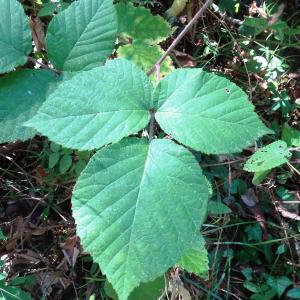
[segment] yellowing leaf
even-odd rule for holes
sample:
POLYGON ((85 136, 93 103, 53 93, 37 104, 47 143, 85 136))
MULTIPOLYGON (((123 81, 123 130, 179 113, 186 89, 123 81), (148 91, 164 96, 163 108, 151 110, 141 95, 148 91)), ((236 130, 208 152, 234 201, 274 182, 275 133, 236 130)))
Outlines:
MULTIPOLYGON (((136 41, 131 44, 126 45, 119 48, 117 52, 119 57, 124 58, 139 66, 146 72, 150 70, 151 68, 164 53, 160 46, 156 45, 150 45, 140 41, 136 41)), ((173 70, 172 62, 169 55, 164 61, 160 67, 160 76, 165 76, 173 70)), ((151 78, 153 82, 156 82, 157 74, 152 74, 151 78)))
POLYGON ((116 7, 118 22, 118 33, 121 37, 126 38, 130 38, 150 43, 156 43, 160 42, 164 40, 171 34, 171 30, 170 26, 162 17, 158 16, 153 16, 149 10, 145 8, 141 7, 135 7, 131 4, 127 4, 119 3, 116 7))

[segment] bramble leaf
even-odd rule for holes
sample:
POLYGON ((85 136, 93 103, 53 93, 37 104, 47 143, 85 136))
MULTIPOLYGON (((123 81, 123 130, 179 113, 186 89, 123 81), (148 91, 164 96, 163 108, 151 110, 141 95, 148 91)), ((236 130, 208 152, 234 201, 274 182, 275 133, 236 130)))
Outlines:
POLYGON ((27 69, 11 73, 1 78, 0 93, 0 143, 11 142, 18 140, 26 140, 33 137, 36 133, 35 129, 23 127, 22 124, 34 116, 46 98, 56 86, 57 81, 56 76, 52 71, 27 69))
POLYGON ((153 100, 153 105, 157 110, 155 117, 157 121, 163 130, 181 143, 185 145, 205 153, 227 153, 240 151, 245 147, 252 143, 256 139, 272 131, 266 128, 254 111, 254 106, 248 101, 247 96, 240 88, 226 78, 219 76, 215 74, 206 72, 201 69, 180 69, 173 72, 160 81, 154 93, 153 100))
MULTIPOLYGON (((130 295, 129 294, 128 300, 151 300, 158 299, 161 295, 163 290, 165 286, 165 281, 163 276, 159 277, 153 281, 142 283, 136 288, 133 291, 130 295)), ((118 297, 116 293, 111 284, 107 281, 106 280, 104 287, 104 289, 107 295, 111 298, 115 300, 118 300, 118 297)))
POLYGON ((0 73, 4 73, 10 71, 14 68, 18 66, 23 65, 27 62, 27 55, 31 52, 32 46, 31 30, 30 30, 28 21, 23 9, 22 5, 16 0, 0 0, 0 69, 0 73))
POLYGON ((49 57, 52 63, 56 69, 71 72, 86 71, 98 66, 106 60, 113 50, 117 26, 116 22, 115 11, 111 0, 80 0, 74 2, 65 10, 61 12, 53 18, 48 27, 46 39, 46 46, 49 57))
POLYGON ((139 68, 127 61, 122 59, 110 61, 103 67, 99 67, 92 70, 80 73, 71 79, 64 82, 57 89, 47 100, 39 110, 35 117, 28 121, 25 125, 33 127, 42 134, 48 137, 53 141, 66 147, 82 150, 90 150, 98 148, 106 144, 118 141, 124 137, 137 132, 145 127, 149 121, 150 116, 149 109, 149 105, 152 92, 152 86, 148 78, 139 68))
POLYGON ((180 267, 191 273, 193 273, 204 279, 208 279, 208 272, 209 268, 208 263, 208 255, 207 251, 205 247, 205 241, 202 235, 200 235, 192 248, 187 251, 181 258, 177 264, 180 267))
POLYGON ((171 27, 162 17, 158 16, 153 16, 149 10, 145 8, 141 7, 135 7, 130 4, 126 4, 120 3, 116 5, 116 9, 118 22, 118 34, 125 39, 129 37, 135 40, 138 40, 150 43, 158 43, 166 39, 171 33, 171 27))
POLYGON ((251 172, 261 172, 266 171, 279 166, 283 164, 288 162, 288 158, 292 155, 288 148, 286 143, 284 141, 278 140, 256 151, 246 162, 244 166, 244 170, 251 172))
POLYGON ((77 182, 72 199, 73 215, 77 225, 77 232, 86 251, 90 252, 95 262, 99 263, 102 271, 104 272, 118 294, 120 300, 125 300, 134 288, 142 282, 150 281, 161 275, 170 267, 175 264, 186 251, 192 247, 198 235, 198 231, 206 215, 208 196, 208 187, 197 161, 189 151, 169 140, 155 139, 150 143, 144 139, 130 138, 98 151, 90 161, 77 182))
MULTIPOLYGON (((128 60, 142 68, 146 72, 150 70, 151 68, 164 53, 164 52, 159 45, 150 45, 140 41, 136 41, 131 44, 126 45, 119 48, 117 52, 119 57, 124 58, 128 60)), ((173 70, 172 62, 169 56, 164 61, 160 67, 160 75, 165 76, 173 70)), ((150 78, 156 81, 156 74, 153 74, 150 78)))

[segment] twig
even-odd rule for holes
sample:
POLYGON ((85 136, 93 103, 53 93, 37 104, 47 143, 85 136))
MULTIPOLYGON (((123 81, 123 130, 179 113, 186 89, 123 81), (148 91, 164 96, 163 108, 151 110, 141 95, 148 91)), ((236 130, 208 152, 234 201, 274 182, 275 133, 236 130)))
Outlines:
POLYGON ((50 70, 56 73, 56 74, 60 74, 61 73, 57 70, 56 70, 41 62, 40 62, 34 58, 30 56, 28 56, 28 60, 33 63, 36 64, 40 65, 42 68, 50 70))
POLYGON ((287 165, 291 168, 290 169, 296 173, 300 176, 300 171, 293 166, 293 165, 288 162, 287 161, 287 165))
POLYGON ((240 25, 244 22, 240 20, 239 19, 235 19, 226 15, 226 13, 221 12, 220 8, 218 8, 220 7, 214 4, 212 4, 212 9, 213 7, 214 12, 218 13, 221 17, 234 25, 240 25))
POLYGON ((185 27, 182 31, 176 38, 166 51, 159 59, 151 68, 147 73, 148 76, 151 75, 156 69, 158 65, 159 67, 162 63, 171 52, 176 46, 184 36, 191 28, 196 22, 198 19, 198 18, 202 16, 206 9, 210 6, 213 1, 214 0, 206 0, 206 1, 202 7, 185 27))
POLYGON ((150 111, 151 116, 150 120, 149 131, 149 141, 150 143, 153 138, 154 134, 154 127, 155 119, 155 115, 154 111, 150 111))
POLYGON ((200 164, 201 167, 211 167, 215 166, 228 165, 238 162, 241 162, 249 158, 246 157, 244 158, 238 159, 230 161, 222 162, 218 163, 204 164, 200 164))

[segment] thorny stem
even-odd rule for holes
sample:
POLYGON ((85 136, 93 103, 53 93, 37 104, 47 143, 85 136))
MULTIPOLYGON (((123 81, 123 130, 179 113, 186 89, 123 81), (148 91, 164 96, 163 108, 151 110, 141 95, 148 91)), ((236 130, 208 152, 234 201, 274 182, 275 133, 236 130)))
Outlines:
POLYGON ((182 31, 176 38, 166 51, 159 59, 151 68, 147 73, 148 76, 152 74, 157 68, 157 67, 161 65, 162 63, 171 52, 176 46, 184 36, 191 28, 195 23, 198 19, 198 18, 202 16, 206 9, 212 4, 213 0, 206 0, 206 1, 202 7, 185 27, 182 31))
POLYGON ((149 142, 151 142, 153 138, 154 134, 155 117, 155 113, 154 110, 150 110, 150 114, 151 118, 150 116, 149 132, 149 142))
POLYGON ((53 69, 47 65, 41 62, 40 62, 34 58, 30 56, 28 56, 28 60, 33 63, 40 65, 43 69, 47 69, 52 71, 56 73, 56 74, 60 74, 61 73, 57 70, 53 69))

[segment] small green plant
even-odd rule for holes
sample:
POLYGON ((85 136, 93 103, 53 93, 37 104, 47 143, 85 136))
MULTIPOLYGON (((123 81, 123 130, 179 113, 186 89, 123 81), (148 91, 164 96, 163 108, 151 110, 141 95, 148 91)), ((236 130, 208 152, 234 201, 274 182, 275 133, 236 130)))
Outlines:
POLYGON ((72 204, 78 234, 84 247, 100 265, 119 295, 120 299, 126 299, 134 287, 140 283, 153 280, 179 261, 198 239, 198 231, 205 218, 208 198, 208 186, 195 158, 188 150, 169 139, 154 139, 154 118, 166 133, 186 146, 208 153, 225 153, 239 151, 258 137, 270 132, 259 120, 243 91, 226 79, 199 69, 178 70, 161 80, 154 90, 146 74, 137 67, 126 60, 119 59, 107 62, 105 66, 84 72, 61 84, 50 96, 32 119, 25 123, 57 143, 67 147, 82 150, 100 149, 92 158, 79 178, 73 193, 72 204), (148 139, 133 137, 122 139, 145 128, 149 122, 148 139), (89 82, 89 91, 83 87, 89 82), (160 238, 164 240, 164 245, 158 242, 160 238))
MULTIPOLYGON (((100 266, 121 300, 127 299, 135 288, 160 277, 172 266, 179 266, 206 278, 208 260, 203 239, 199 231, 206 217, 210 186, 193 154, 192 149, 208 154, 237 153, 265 134, 272 133, 260 120, 243 90, 227 79, 199 68, 175 70, 153 86, 147 75, 133 63, 125 59, 110 60, 101 66, 113 51, 117 30, 115 7, 110 0, 80 0, 72 4, 53 18, 49 25, 46 40, 47 55, 56 72, 71 77, 68 81, 49 70, 19 70, 5 76, 0 90, 1 102, 1 142, 29 139, 38 133, 63 147, 78 150, 97 150, 78 179, 72 197, 72 207, 79 237, 83 246, 100 266)), ((0 0, 2 18, 11 26, 10 30, 0 29, 0 40, 9 46, 1 48, 0 71, 6 72, 25 63, 30 52, 31 37, 21 5, 16 1, 0 0)), ((61 155, 54 151, 50 167, 55 167, 61 155)), ((158 31, 152 41, 159 41, 162 34, 158 31)))
POLYGON ((299 175, 299 171, 290 164, 289 160, 292 156, 292 151, 297 150, 300 145, 300 132, 291 128, 291 127, 286 124, 283 128, 282 137, 283 140, 278 140, 260 149, 253 154, 246 162, 244 166, 244 170, 254 173, 253 184, 257 185, 269 174, 272 169, 280 166, 284 164, 288 164, 292 169, 294 171, 299 175))

